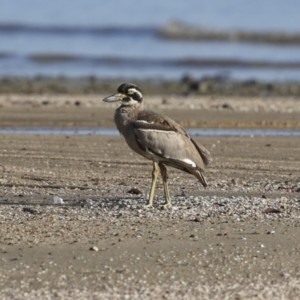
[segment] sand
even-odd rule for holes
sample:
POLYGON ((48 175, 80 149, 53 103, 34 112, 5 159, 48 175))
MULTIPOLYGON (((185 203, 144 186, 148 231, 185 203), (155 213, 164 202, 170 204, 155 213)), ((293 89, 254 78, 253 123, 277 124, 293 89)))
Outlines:
MULTIPOLYGON (((204 190, 193 177, 169 168, 169 183, 173 209, 161 209, 159 204, 163 202, 163 188, 160 180, 156 193, 156 208, 144 209, 151 180, 151 163, 132 153, 121 136, 33 135, 1 135, 0 159, 0 293, 1 299, 142 299, 296 299, 300 297, 299 227, 300 223, 300 176, 299 137, 195 137, 196 141, 209 148, 215 163, 204 173, 210 186, 204 190), (62 197, 64 204, 53 204, 53 196, 62 197), (128 193, 133 190, 139 194, 128 193)), ((262 124, 270 128, 299 128, 299 116, 298 99, 248 99, 172 98, 154 97, 149 100, 150 108, 165 113, 184 124, 197 126, 205 121, 207 127, 241 124, 241 127, 257 127, 262 124), (163 102, 166 107, 158 109, 163 102)), ((0 126, 112 126, 113 106, 104 107, 99 96, 92 97, 54 96, 9 96, 0 96, 0 126)))

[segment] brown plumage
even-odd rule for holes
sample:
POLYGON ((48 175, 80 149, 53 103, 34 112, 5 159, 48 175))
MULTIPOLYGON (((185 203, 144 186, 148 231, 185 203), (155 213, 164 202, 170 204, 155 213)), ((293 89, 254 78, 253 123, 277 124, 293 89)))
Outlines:
POLYGON ((152 183, 147 206, 153 206, 154 191, 159 168, 163 179, 164 190, 166 202, 165 206, 171 207, 171 202, 168 189, 167 180, 167 171, 165 166, 170 166, 181 170, 193 175, 206 187, 207 183, 202 173, 207 165, 212 161, 209 151, 201 145, 197 145, 196 143, 186 132, 180 125, 171 119, 151 111, 144 110, 142 93, 139 87, 133 84, 125 83, 118 87, 118 93, 104 99, 105 102, 121 102, 121 106, 116 110, 114 118, 117 128, 124 137, 129 147, 136 152, 148 159, 153 161, 152 183))

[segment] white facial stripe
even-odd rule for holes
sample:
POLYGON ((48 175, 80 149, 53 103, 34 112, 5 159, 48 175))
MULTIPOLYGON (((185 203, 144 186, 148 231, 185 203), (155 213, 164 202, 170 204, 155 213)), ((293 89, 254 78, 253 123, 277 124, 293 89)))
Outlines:
POLYGON ((129 88, 131 89, 127 89, 129 90, 127 91, 129 95, 134 94, 135 93, 139 95, 139 98, 142 98, 142 94, 137 90, 134 88, 129 88))
POLYGON ((186 158, 182 160, 184 161, 182 162, 184 162, 192 166, 192 167, 196 167, 196 164, 191 160, 186 158))
POLYGON ((130 101, 122 102, 122 105, 125 106, 132 106, 137 104, 138 102, 138 101, 131 98, 130 97, 130 101))

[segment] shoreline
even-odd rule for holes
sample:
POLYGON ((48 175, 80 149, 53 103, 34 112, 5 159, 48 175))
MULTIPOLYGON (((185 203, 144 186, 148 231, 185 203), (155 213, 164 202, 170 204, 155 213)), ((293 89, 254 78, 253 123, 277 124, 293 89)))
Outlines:
POLYGON ((194 78, 187 74, 178 80, 166 80, 127 78, 119 78, 111 79, 94 76, 71 77, 61 76, 36 76, 32 77, 28 76, 4 76, 0 77, 0 94, 37 94, 41 95, 52 94, 88 95, 108 93, 115 89, 121 82, 134 82, 141 87, 145 95, 171 95, 173 94, 185 96, 227 96, 260 97, 264 98, 280 96, 293 97, 300 97, 300 82, 296 81, 270 81, 250 80, 240 81, 220 76, 208 76, 200 78, 194 78))
MULTIPOLYGON (((263 98, 259 97, 219 96, 205 96, 197 95, 185 96, 173 94, 167 95, 149 95, 145 94, 145 107, 149 109, 170 117, 186 128, 249 128, 300 129, 300 97, 269 97, 263 98)), ((91 95, 47 94, 0 94, 0 127, 97 127, 115 127, 113 120, 114 111, 118 105, 104 103, 102 99, 116 90, 116 85, 106 94, 91 95)))

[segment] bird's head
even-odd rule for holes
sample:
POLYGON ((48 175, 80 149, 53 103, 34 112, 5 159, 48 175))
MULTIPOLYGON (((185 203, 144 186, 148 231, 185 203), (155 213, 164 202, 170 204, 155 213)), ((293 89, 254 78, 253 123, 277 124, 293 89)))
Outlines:
POLYGON ((102 101, 107 102, 119 102, 124 106, 134 106, 141 105, 142 103, 143 96, 141 90, 137 85, 130 83, 123 83, 117 89, 118 93, 115 94, 107 97, 102 101))

